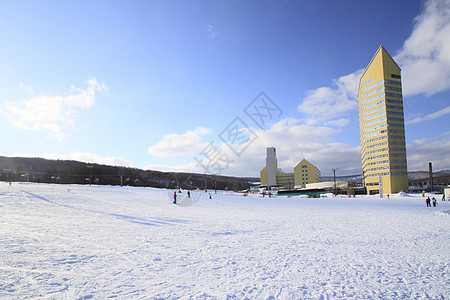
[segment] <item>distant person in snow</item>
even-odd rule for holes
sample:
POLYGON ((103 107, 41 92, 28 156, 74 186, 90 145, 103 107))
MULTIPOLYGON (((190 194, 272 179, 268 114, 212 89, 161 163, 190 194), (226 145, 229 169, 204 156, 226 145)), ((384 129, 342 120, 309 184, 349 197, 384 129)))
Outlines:
POLYGON ((445 194, 443 194, 442 199, 442 201, 445 201, 445 194))
POLYGON ((427 207, 431 207, 431 202, 430 204, 431 201, 429 197, 427 197, 426 202, 427 207))
POLYGON ((209 199, 212 199, 211 193, 209 193, 209 199))
POLYGON ((187 197, 190 198, 190 191, 188 189, 187 193, 187 197))
POLYGON ((433 207, 436 207, 437 202, 435 198, 436 197, 432 197, 432 201, 433 207))
POLYGON ((173 204, 178 204, 176 203, 177 199, 177 195, 175 190, 174 192, 174 199, 173 204))

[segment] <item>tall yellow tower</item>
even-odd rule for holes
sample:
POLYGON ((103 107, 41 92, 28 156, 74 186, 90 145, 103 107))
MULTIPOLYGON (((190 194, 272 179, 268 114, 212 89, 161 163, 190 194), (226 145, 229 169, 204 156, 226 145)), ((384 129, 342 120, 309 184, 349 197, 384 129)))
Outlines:
POLYGON ((358 98, 360 133, 362 164, 364 184, 369 194, 373 194, 378 192, 387 194, 396 193, 400 191, 407 191, 408 185, 403 108, 401 78, 401 70, 381 44, 374 56, 360 79, 358 94, 358 98))

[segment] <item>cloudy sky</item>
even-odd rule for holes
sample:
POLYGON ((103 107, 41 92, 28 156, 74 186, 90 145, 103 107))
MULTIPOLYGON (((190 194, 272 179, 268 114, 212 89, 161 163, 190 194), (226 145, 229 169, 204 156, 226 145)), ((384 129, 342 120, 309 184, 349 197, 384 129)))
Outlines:
POLYGON ((408 164, 409 170, 427 170, 428 161, 432 161, 434 170, 450 169, 450 0, 311 1, 0 1, 0 116, 1 140, 0 155, 68 159, 166 171, 183 171, 242 176, 258 176, 265 163, 265 148, 272 146, 277 148, 279 167, 289 172, 304 158, 316 165, 324 175, 330 175, 333 168, 338 168, 338 175, 361 174, 360 144, 356 94, 359 78, 381 43, 402 68, 408 164))

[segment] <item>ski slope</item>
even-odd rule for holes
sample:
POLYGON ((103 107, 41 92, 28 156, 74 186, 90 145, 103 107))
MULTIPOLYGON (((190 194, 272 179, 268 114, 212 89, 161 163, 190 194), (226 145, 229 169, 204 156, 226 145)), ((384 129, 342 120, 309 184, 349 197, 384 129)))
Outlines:
POLYGON ((12 183, 12 187, 0 181, 0 299, 104 299, 108 298, 135 299, 449 299, 450 291, 449 261, 450 221, 450 203, 439 200, 438 207, 426 208, 424 199, 419 196, 392 195, 389 200, 376 197, 315 199, 248 196, 226 192, 212 193, 212 200, 206 193, 196 194, 198 202, 190 206, 171 205, 167 190, 160 189, 99 186, 74 186, 12 183))

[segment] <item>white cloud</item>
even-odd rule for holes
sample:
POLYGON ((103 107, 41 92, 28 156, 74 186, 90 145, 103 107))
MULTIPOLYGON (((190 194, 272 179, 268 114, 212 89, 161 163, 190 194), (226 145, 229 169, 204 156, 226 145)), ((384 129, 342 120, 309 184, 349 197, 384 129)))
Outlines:
POLYGON ((330 126, 343 127, 347 126, 350 122, 350 120, 348 119, 339 119, 335 120, 332 120, 325 123, 325 125, 330 126))
POLYGON ((413 143, 407 145, 407 155, 408 171, 424 171, 428 170, 428 162, 433 162, 433 169, 437 171, 447 169, 445 170, 450 170, 450 152, 447 150, 450 149, 450 131, 448 131, 442 138, 437 140, 431 141, 426 139, 414 140, 413 143))
MULTIPOLYGON (((220 166, 225 169, 217 173, 227 175, 258 177, 260 171, 265 165, 266 148, 272 146, 277 147, 277 155, 280 168, 291 171, 304 157, 323 170, 322 174, 330 174, 332 168, 340 168, 344 174, 359 174, 361 167, 359 146, 353 147, 340 143, 329 143, 331 136, 341 131, 339 129, 323 126, 310 126, 302 124, 300 120, 289 118, 281 120, 265 130, 250 128, 255 135, 249 146, 238 156, 216 137, 213 143, 221 153, 225 153, 229 161, 229 166, 226 165, 226 159, 220 162, 220 166)), ((196 161, 176 166, 149 165, 144 168, 168 171, 178 171, 203 173, 208 163, 208 158, 204 158, 200 165, 196 161)), ((201 146, 197 151, 201 151, 208 143, 202 143, 200 135, 198 142, 201 146)), ((168 135, 177 141, 183 135, 168 135)), ((210 174, 215 172, 214 166, 210 166, 210 174)), ((199 154, 194 157, 203 158, 199 154)), ((168 149, 162 147, 161 151, 168 149)))
POLYGON ((402 48, 394 58, 402 69, 403 92, 405 96, 421 94, 430 95, 446 90, 450 88, 450 0, 428 0, 425 4, 423 13, 416 17, 413 31, 410 36, 405 42, 402 48))
MULTIPOLYGON (((342 117, 357 109, 357 100, 356 96, 360 77, 364 70, 359 70, 355 72, 333 80, 331 87, 322 87, 309 91, 307 96, 298 107, 299 112, 306 114, 306 122, 311 125, 335 119, 342 119, 342 117)), ((337 124, 343 124, 342 121, 337 124)), ((335 125, 339 127, 343 125, 335 125)))
POLYGON ((304 158, 318 167, 321 171, 323 176, 331 174, 331 168, 340 168, 344 174, 359 174, 361 169, 360 150, 359 146, 353 147, 340 143, 330 143, 331 137, 341 131, 339 130, 325 126, 308 126, 295 119, 283 119, 269 128, 265 132, 261 130, 257 132, 259 137, 243 152, 241 157, 235 159, 236 161, 231 165, 230 174, 237 174, 247 176, 259 176, 259 172, 265 165, 266 148, 272 146, 276 147, 279 167, 288 172, 293 172, 293 168, 304 158))
POLYGON ((145 170, 155 170, 165 172, 196 172, 198 171, 196 162, 186 164, 173 166, 154 164, 148 165, 143 168, 145 170))
POLYGON ((133 167, 133 163, 130 161, 119 157, 107 156, 102 156, 95 154, 77 151, 69 154, 42 153, 38 154, 14 153, 13 154, 14 157, 37 157, 46 159, 57 160, 73 160, 88 163, 94 163, 108 165, 118 166, 133 167))
POLYGON ((21 102, 4 102, 5 108, 2 114, 12 125, 24 130, 41 130, 50 131, 56 138, 61 139, 65 138, 74 126, 77 109, 85 109, 91 107, 95 101, 96 92, 108 90, 104 83, 98 83, 94 77, 87 81, 88 87, 84 89, 77 88, 73 86, 70 88, 73 94, 66 96, 53 96, 41 95, 30 98, 21 102))
POLYGON ((431 113, 422 117, 417 117, 411 120, 407 120, 405 123, 408 125, 410 124, 414 124, 418 123, 435 119, 450 113, 450 106, 433 113, 431 113))
MULTIPOLYGON (((352 146, 342 143, 329 143, 330 137, 338 131, 329 127, 314 127, 300 124, 299 120, 291 119, 283 119, 265 131, 252 128, 258 136, 242 154, 239 158, 223 144, 217 145, 227 155, 230 162, 229 166, 219 173, 225 175, 259 177, 259 172, 265 165, 266 148, 274 146, 277 150, 278 167, 287 172, 292 172, 294 167, 304 158, 318 167, 323 177, 332 175, 332 168, 338 168, 337 175, 359 175, 361 171, 360 146, 352 146)), ((450 131, 437 140, 431 141, 425 139, 421 140, 415 140, 407 145, 408 171, 427 170, 428 162, 433 162, 434 170, 450 169, 450 155, 448 151, 450 147, 450 131)), ((195 162, 175 166, 149 165, 144 168, 164 171, 204 173, 204 169, 195 162)), ((225 167, 223 161, 221 167, 225 167)))
POLYGON ((201 142, 203 136, 211 132, 209 129, 202 127, 197 127, 192 131, 188 131, 183 134, 168 134, 163 136, 163 140, 148 148, 148 153, 155 156, 162 157, 192 155, 196 152, 204 148, 208 144, 201 142))

